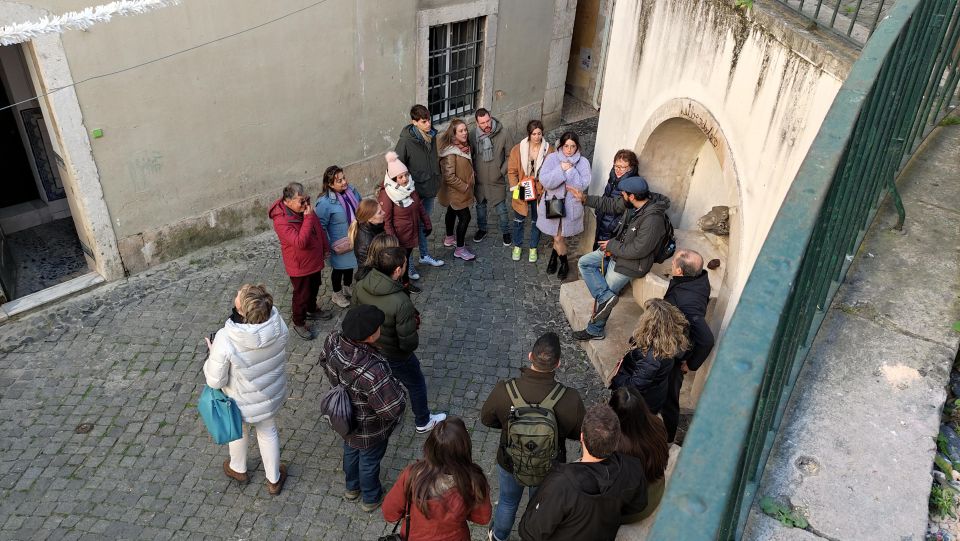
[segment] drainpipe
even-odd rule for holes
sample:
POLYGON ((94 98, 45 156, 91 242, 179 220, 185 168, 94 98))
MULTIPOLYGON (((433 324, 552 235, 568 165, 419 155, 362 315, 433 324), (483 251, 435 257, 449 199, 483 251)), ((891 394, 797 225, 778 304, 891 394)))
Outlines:
POLYGON ((608 8, 605 18, 605 22, 601 40, 601 48, 598 66, 598 75, 596 79, 595 88, 593 94, 592 104, 595 109, 600 109, 599 99, 604 77, 605 69, 605 60, 609 39, 609 31, 613 12, 616 0, 608 0, 608 8))

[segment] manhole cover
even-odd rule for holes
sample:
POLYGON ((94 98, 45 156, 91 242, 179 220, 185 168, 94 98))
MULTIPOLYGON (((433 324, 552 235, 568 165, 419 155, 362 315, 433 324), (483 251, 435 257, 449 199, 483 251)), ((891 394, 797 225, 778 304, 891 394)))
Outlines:
POLYGON ((76 434, 84 434, 88 433, 92 430, 94 425, 90 423, 83 423, 76 426, 75 431, 76 434))

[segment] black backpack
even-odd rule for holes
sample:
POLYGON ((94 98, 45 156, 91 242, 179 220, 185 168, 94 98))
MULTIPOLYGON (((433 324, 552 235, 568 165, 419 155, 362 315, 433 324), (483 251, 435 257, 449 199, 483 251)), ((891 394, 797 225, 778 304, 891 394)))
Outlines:
POLYGON ((674 254, 676 250, 676 241, 673 226, 668 216, 664 212, 663 216, 665 229, 664 234, 659 243, 654 253, 654 259, 655 263, 662 263, 671 258, 674 254))

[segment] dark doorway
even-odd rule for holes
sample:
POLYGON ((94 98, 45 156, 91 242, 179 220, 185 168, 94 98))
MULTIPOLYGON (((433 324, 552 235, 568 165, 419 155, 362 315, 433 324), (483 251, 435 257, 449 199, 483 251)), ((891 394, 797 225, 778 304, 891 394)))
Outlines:
MULTIPOLYGON (((39 198, 38 190, 31 168, 26 149, 23 143, 14 115, 15 109, 11 108, 0 111, 0 147, 5 155, 3 171, 3 188, 0 192, 0 208, 30 201, 39 198)), ((8 106, 12 103, 4 88, 0 84, 0 109, 8 106)))

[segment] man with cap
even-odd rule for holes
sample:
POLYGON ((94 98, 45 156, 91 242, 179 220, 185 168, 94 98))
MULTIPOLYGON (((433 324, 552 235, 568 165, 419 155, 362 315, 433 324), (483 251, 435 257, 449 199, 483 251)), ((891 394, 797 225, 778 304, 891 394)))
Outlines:
POLYGON ((604 328, 621 291, 632 279, 644 277, 653 265, 656 252, 666 231, 664 216, 670 204, 670 199, 661 194, 651 192, 645 179, 639 176, 631 176, 620 181, 621 198, 588 195, 568 186, 568 190, 584 204, 606 214, 620 214, 612 239, 598 242, 598 249, 579 257, 578 266, 581 275, 596 303, 596 310, 586 329, 572 333, 575 340, 599 340, 605 337, 604 328))
POLYGON ((381 461, 385 454, 390 435, 401 419, 405 409, 405 396, 399 382, 392 376, 387 361, 374 345, 380 335, 380 328, 385 319, 384 313, 374 306, 363 305, 353 307, 345 314, 340 331, 335 330, 327 337, 319 360, 331 385, 343 384, 350 398, 355 428, 343 441, 343 468, 345 475, 345 500, 354 501, 362 498, 361 507, 365 512, 372 512, 380 506, 384 493, 379 477, 381 461))

